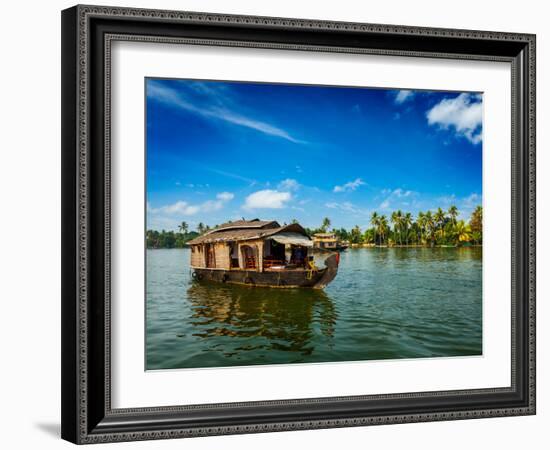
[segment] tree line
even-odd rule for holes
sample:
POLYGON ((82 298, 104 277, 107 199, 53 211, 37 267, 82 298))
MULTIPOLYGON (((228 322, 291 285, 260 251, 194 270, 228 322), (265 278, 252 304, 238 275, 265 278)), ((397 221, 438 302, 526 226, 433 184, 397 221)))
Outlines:
MULTIPOLYGON (((425 212, 421 211, 414 218, 411 213, 398 210, 387 216, 373 212, 370 219, 370 227, 363 231, 358 225, 349 230, 343 228, 331 230, 339 239, 354 244, 389 245, 421 245, 425 246, 446 245, 454 246, 469 245, 482 245, 482 231, 483 211, 481 206, 477 206, 471 215, 469 221, 458 220, 459 212, 457 207, 453 205, 447 210, 439 208, 434 212, 429 210, 425 212)), ((305 229, 310 236, 320 232, 328 232, 331 222, 329 218, 324 218, 321 227, 314 229, 305 229)))
POLYGON ((166 248, 183 248, 186 246, 187 242, 217 227, 218 225, 211 227, 201 222, 198 223, 195 230, 190 230, 188 223, 183 220, 178 226, 178 231, 168 231, 164 230, 160 231, 154 230, 147 230, 146 235, 146 242, 147 248, 155 249, 166 248))
POLYGON ((167 231, 147 230, 146 235, 146 246, 151 249, 166 248, 181 248, 185 247, 187 242, 200 235, 198 231, 190 231, 187 222, 182 222, 178 227, 178 231, 167 231))
MULTIPOLYGON (((445 245, 459 246, 464 245, 480 245, 482 241, 482 220, 483 212, 481 206, 477 206, 471 215, 469 221, 458 220, 459 212, 456 206, 452 206, 445 210, 439 208, 435 211, 418 212, 417 216, 413 217, 411 213, 398 210, 387 216, 373 212, 370 219, 370 226, 364 231, 357 225, 350 230, 343 228, 331 228, 331 221, 328 217, 324 218, 320 227, 316 228, 305 228, 306 232, 310 237, 318 233, 332 231, 340 240, 353 244, 388 245, 422 245, 426 246, 445 245)), ((201 222, 197 225, 196 230, 190 230, 187 222, 181 222, 177 231, 166 231, 146 230, 146 242, 147 248, 182 248, 186 246, 187 242, 216 227, 211 227, 201 222)), ((298 223, 296 219, 292 223, 298 223)))

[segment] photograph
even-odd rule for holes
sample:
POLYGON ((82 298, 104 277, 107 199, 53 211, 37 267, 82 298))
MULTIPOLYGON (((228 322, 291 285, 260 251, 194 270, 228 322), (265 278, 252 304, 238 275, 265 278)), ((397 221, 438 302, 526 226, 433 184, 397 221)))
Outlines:
MULTIPOLYGON (((59 105, 61 114, 42 114, 38 136, 57 133, 62 153, 42 164, 29 164, 28 151, 7 151, 21 158, 32 177, 8 170, 29 192, 29 201, 13 200, 32 217, 22 222, 28 236, 36 235, 36 219, 52 209, 51 195, 36 189, 37 171, 53 182, 59 172, 60 216, 43 222, 60 228, 60 264, 52 264, 52 251, 21 251, 19 240, 10 239, 25 277, 14 283, 15 291, 44 282, 29 283, 29 254, 43 255, 38 274, 60 288, 60 309, 38 300, 44 314, 14 314, 9 317, 37 318, 25 334, 20 323, 8 336, 26 336, 31 349, 53 329, 51 347, 61 348, 59 358, 13 346, 16 364, 32 375, 45 364, 33 354, 55 365, 40 386, 56 385, 62 402, 51 409, 63 440, 77 444, 136 442, 206 437, 242 448, 246 438, 254 448, 325 446, 368 439, 377 446, 426 447, 426 436, 459 448, 489 444, 514 449, 539 440, 545 417, 538 415, 536 341, 541 339, 537 318, 537 253, 536 111, 546 98, 537 99, 538 50, 548 27, 532 7, 500 9, 475 3, 446 15, 435 1, 423 8, 400 0, 402 7, 372 4, 367 8, 317 5, 313 19, 310 7, 295 2, 270 8, 255 3, 248 9, 209 0, 209 6, 184 4, 144 5, 62 5, 59 27, 48 25, 25 54, 48 55, 47 47, 60 50, 60 84, 54 71, 46 71, 48 106, 59 105)), ((15 99, 14 117, 28 117, 28 102, 20 102, 36 72, 29 64, 28 71, 15 71, 24 84, 6 92, 15 99)), ((50 427, 40 407, 35 414, 43 429, 50 427)), ((17 149, 25 130, 16 130, 17 149)))
POLYGON ((483 357, 483 93, 369 86, 346 86, 148 77, 144 79, 146 220, 144 233, 145 269, 145 370, 290 364, 333 363, 428 358, 483 357))

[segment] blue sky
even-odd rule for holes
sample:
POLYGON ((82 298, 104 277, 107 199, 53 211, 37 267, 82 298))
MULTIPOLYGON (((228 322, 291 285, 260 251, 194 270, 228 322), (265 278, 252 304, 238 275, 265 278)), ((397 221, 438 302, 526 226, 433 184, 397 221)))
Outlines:
POLYGON ((297 219, 303 226, 318 227, 325 216, 330 218, 334 227, 368 227, 371 213, 388 214, 397 209, 413 213, 456 205, 465 219, 482 200, 482 95, 477 93, 444 92, 409 90, 184 80, 146 79, 147 137, 147 229, 171 230, 184 220, 194 229, 199 222, 211 225, 242 218, 276 219, 281 223, 297 219))

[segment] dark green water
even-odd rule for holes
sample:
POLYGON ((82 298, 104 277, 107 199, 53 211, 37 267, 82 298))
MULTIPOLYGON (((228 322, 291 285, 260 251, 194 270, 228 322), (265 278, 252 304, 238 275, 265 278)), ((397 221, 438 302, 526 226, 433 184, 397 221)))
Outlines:
POLYGON ((480 248, 416 249, 351 249, 342 253, 338 276, 325 290, 256 288, 216 284, 199 284, 191 280, 189 266, 189 250, 147 250, 147 323, 146 350, 147 369, 214 367, 259 364, 276 364, 477 355, 482 353, 482 253, 480 248))

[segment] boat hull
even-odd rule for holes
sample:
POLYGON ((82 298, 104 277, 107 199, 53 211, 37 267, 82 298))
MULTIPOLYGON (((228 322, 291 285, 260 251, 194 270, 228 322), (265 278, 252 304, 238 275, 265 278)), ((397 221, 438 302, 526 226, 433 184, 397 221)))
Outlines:
POLYGON ((338 258, 332 254, 325 262, 326 267, 318 270, 268 270, 261 272, 253 270, 232 269, 232 270, 204 268, 193 268, 192 276, 197 281, 209 281, 222 283, 237 284, 262 287, 285 288, 304 288, 323 289, 333 280, 337 273, 338 265, 338 258))
POLYGON ((345 251, 350 246, 343 244, 341 244, 330 250, 339 251, 345 251))

